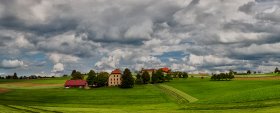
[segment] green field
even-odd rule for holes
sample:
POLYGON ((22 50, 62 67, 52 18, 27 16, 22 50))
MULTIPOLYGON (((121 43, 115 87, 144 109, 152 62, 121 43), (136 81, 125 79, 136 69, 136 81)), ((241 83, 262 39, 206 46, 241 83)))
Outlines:
POLYGON ((191 113, 203 112, 207 113, 210 112, 214 113, 221 112, 251 112, 262 113, 273 112, 278 113, 280 110, 280 80, 251 80, 211 81, 207 78, 203 79, 198 78, 176 79, 167 83, 154 85, 150 84, 146 85, 137 85, 131 89, 121 89, 117 87, 108 87, 88 89, 64 89, 63 84, 67 78, 54 78, 56 79, 24 80, 0 80, 0 89, 10 90, 7 92, 0 93, 0 113, 8 113, 12 112, 16 113, 29 112, 46 112, 55 113, 63 112, 67 113, 71 112, 75 113, 80 112, 109 113, 129 113, 133 112, 144 113, 182 113, 186 112, 191 113))

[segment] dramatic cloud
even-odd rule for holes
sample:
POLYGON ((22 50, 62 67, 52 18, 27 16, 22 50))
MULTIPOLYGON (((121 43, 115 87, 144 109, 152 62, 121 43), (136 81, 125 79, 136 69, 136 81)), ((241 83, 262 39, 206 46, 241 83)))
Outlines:
POLYGON ((12 73, 16 71, 24 73, 54 73, 58 74, 69 73, 74 69, 80 70, 86 72, 92 69, 103 71, 109 71, 115 68, 130 68, 134 70, 138 70, 142 68, 157 68, 167 66, 177 70, 193 72, 222 72, 232 68, 239 71, 250 70, 268 72, 273 68, 280 65, 279 63, 272 63, 280 60, 280 35, 279 31, 280 27, 280 1, 276 0, 169 0, 81 0, 60 1, 30 0, 25 1, 19 0, 2 0, 0 3, 0 55, 1 66, 0 73, 12 73), (20 59, 18 60, 5 60, 7 59, 20 59))
POLYGON ((59 73, 64 71, 64 65, 62 63, 58 63, 54 65, 52 72, 55 73, 59 73))
POLYGON ((9 60, 3 59, 5 60, 2 60, 1 64, 1 68, 4 68, 9 69, 23 67, 24 66, 24 62, 19 60, 9 60))

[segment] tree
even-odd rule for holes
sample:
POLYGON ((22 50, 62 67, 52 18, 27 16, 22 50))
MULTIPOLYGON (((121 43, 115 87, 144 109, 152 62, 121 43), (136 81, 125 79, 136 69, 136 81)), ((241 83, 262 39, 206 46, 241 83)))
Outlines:
POLYGON ((108 79, 109 77, 109 73, 105 72, 101 72, 95 77, 94 81, 94 85, 95 83, 97 87, 101 87, 107 85, 108 79))
POLYGON ((70 79, 75 80, 81 80, 85 77, 78 71, 76 71, 71 74, 72 78, 70 79))
POLYGON ((142 84, 142 79, 140 74, 138 73, 136 76, 136 78, 135 83, 138 84, 142 84))
POLYGON ((165 80, 168 81, 172 80, 171 74, 169 73, 165 76, 165 80))
POLYGON ((158 78, 158 82, 161 83, 165 81, 165 79, 163 71, 160 69, 156 71, 156 73, 158 78))
POLYGON ((279 73, 280 72, 278 68, 279 67, 276 67, 274 73, 279 73))
POLYGON ((251 71, 249 70, 247 70, 247 74, 251 74, 251 71))
POLYGON ((148 72, 146 71, 144 71, 144 72, 141 77, 142 77, 142 80, 144 84, 145 84, 149 83, 150 79, 150 76, 148 72))
POLYGON ((234 75, 236 73, 232 70, 229 70, 229 74, 234 75))
POLYGON ((77 72, 76 70, 72 70, 72 71, 71 75, 77 72))
POLYGON ((13 77, 11 78, 15 79, 18 79, 17 73, 14 73, 13 77))
POLYGON ((182 77, 184 78, 188 78, 188 73, 187 72, 183 72, 182 77))
POLYGON ((234 77, 233 73, 221 73, 219 74, 214 74, 211 76, 211 80, 216 80, 214 81, 219 80, 217 81, 224 80, 230 80, 234 78, 234 77))
POLYGON ((178 76, 179 78, 183 78, 183 73, 182 72, 178 72, 178 76))
POLYGON ((152 78, 152 84, 157 83, 158 83, 159 79, 159 77, 157 76, 158 75, 153 72, 152 75, 151 80, 152 78))
POLYGON ((129 69, 127 68, 126 68, 123 73, 122 77, 121 78, 122 82, 120 86, 122 88, 132 88, 134 85, 134 78, 133 78, 131 73, 129 69))
POLYGON ((96 74, 93 70, 89 70, 91 71, 86 75, 88 75, 87 80, 88 85, 92 86, 94 83, 94 79, 96 78, 96 74))

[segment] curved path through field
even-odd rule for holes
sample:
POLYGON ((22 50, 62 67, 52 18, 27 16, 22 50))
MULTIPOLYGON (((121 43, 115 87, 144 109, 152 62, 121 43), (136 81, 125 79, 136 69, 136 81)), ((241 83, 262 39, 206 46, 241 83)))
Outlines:
POLYGON ((177 102, 181 104, 184 103, 190 103, 194 102, 198 100, 197 98, 190 96, 192 95, 186 94, 186 93, 179 90, 173 87, 163 84, 158 84, 160 85, 155 85, 159 88, 165 93, 168 95, 172 96, 173 97, 177 100, 177 102))

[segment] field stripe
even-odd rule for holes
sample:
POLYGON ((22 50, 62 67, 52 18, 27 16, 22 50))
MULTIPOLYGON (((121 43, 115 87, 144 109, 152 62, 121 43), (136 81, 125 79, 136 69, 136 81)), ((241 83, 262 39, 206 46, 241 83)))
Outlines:
POLYGON ((162 89, 167 93, 173 95, 175 95, 177 99, 177 100, 182 101, 181 99, 186 100, 190 103, 194 102, 198 100, 197 98, 193 97, 190 95, 186 94, 186 93, 179 90, 173 87, 163 84, 161 84, 157 85, 157 86, 162 89))
POLYGON ((41 113, 39 112, 38 112, 30 110, 24 109, 10 105, 3 105, 3 106, 14 109, 20 111, 22 111, 32 113, 41 113))

